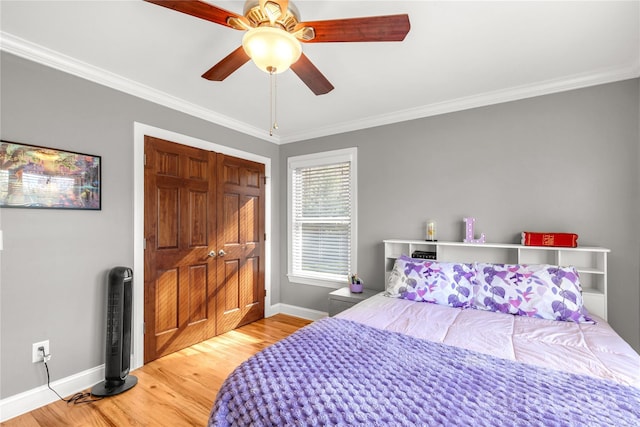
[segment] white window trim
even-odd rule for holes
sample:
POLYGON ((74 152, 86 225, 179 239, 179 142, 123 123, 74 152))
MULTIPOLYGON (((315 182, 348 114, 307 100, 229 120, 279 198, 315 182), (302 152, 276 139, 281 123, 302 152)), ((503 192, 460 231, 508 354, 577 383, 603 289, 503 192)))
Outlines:
POLYGON ((290 282, 316 286, 327 287, 336 289, 345 286, 348 282, 348 278, 344 277, 344 281, 324 280, 319 278, 293 274, 292 270, 293 266, 293 224, 292 220, 293 202, 293 187, 292 182, 294 170, 301 167, 307 167, 327 165, 349 161, 351 164, 351 179, 350 183, 352 192, 352 203, 351 210, 352 214, 351 233, 351 265, 352 273, 357 273, 357 187, 357 147, 350 148, 290 157, 288 159, 287 194, 288 201, 287 208, 288 250, 288 257, 287 276, 290 282))

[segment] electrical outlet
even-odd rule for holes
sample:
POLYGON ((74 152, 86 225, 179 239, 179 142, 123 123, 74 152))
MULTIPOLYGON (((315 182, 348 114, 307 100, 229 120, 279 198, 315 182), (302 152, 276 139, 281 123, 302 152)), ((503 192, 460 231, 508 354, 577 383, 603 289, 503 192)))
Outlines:
POLYGON ((43 353, 39 350, 40 346, 44 348, 44 354, 48 356, 47 361, 50 357, 49 340, 47 340, 32 344, 32 363, 40 363, 44 361, 43 353))

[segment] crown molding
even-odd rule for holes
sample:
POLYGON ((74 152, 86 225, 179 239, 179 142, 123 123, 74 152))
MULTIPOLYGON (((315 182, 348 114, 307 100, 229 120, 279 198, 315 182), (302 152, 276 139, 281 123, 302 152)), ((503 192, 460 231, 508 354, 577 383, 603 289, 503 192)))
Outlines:
POLYGON ((443 102, 430 104, 381 115, 368 117, 360 120, 338 123, 337 124, 281 137, 279 143, 284 144, 375 127, 406 121, 476 108, 567 91, 640 77, 640 63, 636 62, 630 66, 607 69, 524 85, 496 91, 488 92, 443 102))
POLYGON ((640 63, 636 62, 631 65, 579 74, 496 91, 488 92, 438 103, 434 103, 352 121, 347 121, 296 133, 284 134, 270 136, 261 129, 197 105, 129 79, 28 41, 5 32, 0 31, 0 49, 15 55, 138 97, 274 144, 285 144, 396 123, 454 112, 561 92, 640 77, 640 63))
POLYGON ((268 136, 264 130, 210 110, 137 82, 55 51, 0 30, 0 50, 4 51, 35 62, 117 90, 225 127, 272 143, 278 143, 278 136, 268 136))

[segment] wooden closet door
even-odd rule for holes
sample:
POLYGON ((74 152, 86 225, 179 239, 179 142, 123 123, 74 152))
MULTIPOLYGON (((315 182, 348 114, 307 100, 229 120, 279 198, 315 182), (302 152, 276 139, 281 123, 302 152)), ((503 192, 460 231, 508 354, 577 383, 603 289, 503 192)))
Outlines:
POLYGON ((216 251, 216 154, 211 152, 145 136, 145 281, 144 286, 145 350, 144 363, 215 336, 216 328, 215 286, 216 282, 217 257, 210 256, 211 251, 216 251))
POLYGON ((265 289, 264 284, 265 220, 264 216, 265 174, 264 164, 218 154, 217 159, 218 187, 217 213, 218 231, 218 246, 223 251, 218 258, 217 303, 217 333, 220 334, 264 317, 264 305, 265 289))

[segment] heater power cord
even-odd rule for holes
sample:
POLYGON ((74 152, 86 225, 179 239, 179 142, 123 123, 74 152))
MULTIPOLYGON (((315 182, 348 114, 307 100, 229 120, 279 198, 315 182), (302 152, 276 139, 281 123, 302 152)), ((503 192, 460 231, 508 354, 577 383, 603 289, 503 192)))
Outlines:
POLYGON ((44 354, 44 351, 42 351, 43 357, 43 363, 45 368, 47 380, 47 387, 57 395, 59 399, 67 403, 79 404, 90 403, 104 399, 101 397, 94 398, 90 392, 79 392, 75 394, 67 399, 63 398, 58 392, 51 387, 50 382, 50 375, 48 366, 47 361, 51 358, 51 354, 44 354))

